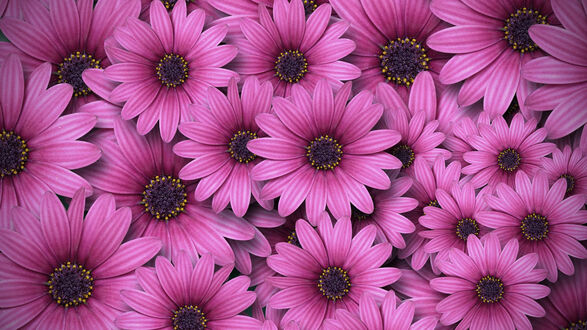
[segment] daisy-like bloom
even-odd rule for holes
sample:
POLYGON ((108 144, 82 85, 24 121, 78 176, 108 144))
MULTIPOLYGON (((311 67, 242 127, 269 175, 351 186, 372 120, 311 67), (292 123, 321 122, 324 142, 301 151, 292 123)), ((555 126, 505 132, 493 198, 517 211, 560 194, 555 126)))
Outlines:
POLYGON ((462 186, 455 182, 452 186, 450 190, 438 189, 436 192, 437 206, 426 206, 424 209, 424 215, 419 218, 419 222, 425 227, 432 230, 421 231, 418 235, 430 239, 424 246, 425 253, 437 253, 434 263, 436 264, 447 258, 449 250, 453 247, 464 251, 466 247, 466 241, 471 234, 482 238, 489 230, 480 224, 477 219, 479 212, 488 209, 484 200, 487 189, 482 190, 476 194, 475 190, 471 184, 467 183, 462 186))
POLYGON ((493 120, 491 124, 479 123, 478 127, 480 135, 470 136, 469 143, 475 150, 464 153, 463 158, 469 165, 462 169, 463 174, 472 176, 470 181, 476 189, 487 184, 493 189, 500 182, 512 185, 516 174, 521 171, 533 176, 539 169, 542 164, 542 160, 555 149, 555 144, 542 142, 546 136, 545 128, 536 128, 537 122, 533 119, 525 122, 521 114, 517 114, 512 120, 509 127, 504 118, 500 116, 493 120))
POLYGON ((256 117, 257 125, 271 137, 254 139, 248 142, 248 149, 255 154, 265 158, 251 172, 253 180, 270 180, 262 189, 261 199, 272 199, 281 195, 278 210, 281 216, 287 216, 297 209, 305 200, 308 217, 312 223, 327 206, 334 214, 350 216, 351 212, 350 202, 360 211, 368 214, 374 212, 373 201, 365 186, 383 190, 390 188, 390 179, 382 169, 396 169, 401 167, 401 163, 394 157, 382 151, 397 143, 400 137, 397 132, 385 129, 370 131, 384 112, 380 104, 372 104, 373 97, 368 90, 357 95, 347 104, 352 83, 347 83, 334 98, 332 89, 324 78, 317 84, 312 98, 305 89, 297 84, 292 87, 292 100, 279 97, 275 97, 273 101, 274 114, 261 114, 256 117))
POLYGON ((277 96, 290 96, 293 86, 300 85, 310 91, 314 88, 320 79, 326 79, 331 86, 337 89, 344 84, 340 81, 356 79, 360 74, 360 70, 356 66, 340 60, 352 52, 355 47, 355 43, 348 39, 340 38, 347 28, 346 22, 329 23, 331 12, 330 4, 323 4, 312 13, 306 21, 303 0, 275 0, 273 8, 273 19, 264 6, 259 6, 259 23, 249 18, 244 18, 240 23, 244 39, 235 42, 239 47, 239 55, 235 63, 235 67, 239 74, 256 76, 261 82, 271 81, 277 96))
POLYGON ((208 91, 207 106, 192 105, 191 110, 199 121, 180 124, 179 131, 189 139, 174 145, 174 152, 180 156, 193 160, 182 168, 179 173, 180 180, 199 180, 195 192, 195 200, 202 201, 213 195, 213 207, 216 212, 222 211, 230 202, 232 210, 239 218, 247 212, 252 194, 261 206, 272 210, 273 202, 260 199, 261 184, 251 180, 250 171, 260 160, 256 155, 247 149, 247 143, 264 135, 255 121, 257 114, 270 112, 273 87, 268 82, 261 84, 252 76, 246 80, 240 98, 235 78, 230 80, 228 91, 228 97, 215 88, 210 87, 208 91))
POLYGON ((84 175, 98 191, 112 193, 118 206, 128 206, 132 212, 132 222, 128 237, 154 236, 160 238, 163 243, 162 255, 173 258, 182 250, 194 255, 208 252, 214 254, 217 263, 222 265, 235 262, 235 255, 226 238, 248 241, 255 237, 255 228, 246 221, 233 215, 229 212, 217 214, 207 205, 197 202, 194 198, 195 182, 179 179, 179 172, 186 161, 172 153, 172 144, 164 143, 154 131, 144 136, 137 133, 132 122, 119 120, 115 122, 113 131, 104 131, 93 139, 103 152, 103 156, 95 165, 84 170, 84 175))
POLYGON ((377 302, 381 302, 387 292, 382 288, 398 280, 400 274, 399 269, 381 266, 391 254, 392 246, 388 243, 381 243, 372 247, 377 229, 373 226, 368 226, 352 238, 351 222, 348 218, 338 219, 333 229, 330 220, 321 221, 318 233, 307 221, 299 220, 296 224, 296 231, 301 247, 286 243, 280 243, 276 245, 277 254, 267 258, 268 265, 282 276, 276 276, 266 279, 281 290, 272 296, 269 303, 271 307, 279 309, 288 309, 281 321, 281 326, 285 326, 290 320, 298 321, 302 328, 315 329, 321 325, 324 319, 332 318, 336 309, 346 309, 353 313, 357 311, 360 298, 366 292, 372 294, 377 302))
POLYGON ((162 245, 156 238, 141 238, 121 244, 127 233, 131 220, 131 211, 127 208, 116 209, 113 198, 108 195, 100 196, 89 209, 84 220, 85 202, 84 192, 81 188, 74 196, 67 211, 54 193, 46 192, 42 197, 40 219, 20 207, 14 208, 11 215, 14 230, 0 229, 0 266, 2 270, 0 277, 0 315, 3 327, 12 329, 23 328, 75 329, 82 327, 82 322, 86 327, 95 329, 114 328, 113 319, 127 308, 120 301, 119 290, 133 288, 137 280, 132 272, 156 255, 162 245))
POLYGON ((587 292, 585 289, 587 286, 587 261, 583 260, 576 263, 577 273, 571 277, 561 276, 561 279, 551 286, 551 292, 548 297, 542 300, 541 303, 546 312, 545 317, 534 321, 533 324, 537 330, 558 329, 581 330, 587 328, 587 308, 585 304, 587 300, 587 292))
POLYGON ((182 251, 173 265, 169 260, 163 257, 157 257, 154 269, 149 267, 140 268, 135 272, 142 290, 137 289, 121 290, 121 298, 133 310, 123 314, 117 318, 116 323, 118 327, 126 329, 165 328, 182 330, 193 329, 257 329, 261 328, 261 322, 253 318, 239 314, 252 304, 255 299, 255 293, 247 290, 250 280, 245 276, 239 276, 226 282, 232 270, 232 265, 227 265, 214 272, 214 261, 212 255, 206 254, 192 265, 192 261, 186 252, 182 251))
POLYGON ((499 2, 482 2, 471 0, 432 0, 431 11, 441 19, 455 26, 434 33, 428 39, 428 46, 438 51, 455 54, 440 71, 439 80, 444 84, 452 84, 464 81, 458 96, 459 105, 471 105, 484 97, 483 106, 492 119, 504 114, 515 95, 519 104, 523 105, 526 97, 533 90, 532 83, 521 77, 521 66, 533 58, 543 55, 529 35, 527 30, 534 24, 552 24, 556 22, 550 6, 550 1, 536 0, 521 1, 515 0, 506 0, 499 2))
POLYGON ((362 73, 355 87, 359 90, 367 89, 374 92, 378 83, 385 82, 398 91, 405 101, 409 90, 419 73, 424 72, 432 73, 435 79, 446 60, 446 55, 440 54, 429 48, 426 41, 429 35, 442 28, 441 21, 432 14, 429 1, 424 0, 410 1, 380 0, 331 0, 332 6, 340 17, 352 25, 348 32, 357 45, 350 61, 361 69, 362 73))
POLYGON ((105 69, 106 77, 116 82, 121 82, 112 92, 110 98, 115 102, 125 102, 121 112, 122 119, 127 120, 138 116, 137 129, 142 134, 149 133, 158 121, 161 135, 165 142, 171 141, 177 130, 178 123, 192 120, 192 115, 187 108, 190 103, 202 103, 206 98, 206 91, 209 86, 220 87, 227 86, 230 78, 238 76, 234 71, 221 68, 236 56, 237 48, 231 45, 218 45, 225 37, 227 30, 226 26, 219 25, 203 31, 205 16, 204 10, 195 10, 187 15, 185 1, 179 1, 169 14, 161 1, 154 0, 150 7, 150 25, 135 18, 129 18, 126 25, 115 31, 114 38, 118 44, 109 49, 109 55, 115 64, 105 69))
POLYGON ((549 189, 548 179, 544 173, 540 172, 535 175, 532 182, 525 172, 519 172, 515 179, 515 190, 506 184, 498 184, 496 191, 498 196, 487 196, 488 205, 495 211, 484 211, 478 213, 478 220, 482 225, 493 228, 503 242, 512 239, 518 240, 521 252, 525 253, 536 252, 539 258, 539 266, 548 271, 548 280, 554 282, 557 278, 557 269, 567 275, 574 274, 574 268, 569 255, 578 258, 587 258, 587 250, 580 242, 587 239, 587 210, 581 210, 586 201, 584 195, 575 195, 565 198, 566 188, 566 179, 560 179, 549 189))
POLYGON ((365 330, 372 329, 396 329, 400 330, 417 329, 434 329, 438 323, 438 319, 432 316, 424 318, 416 322, 412 323, 415 310, 414 302, 407 300, 396 306, 397 299, 393 290, 389 290, 380 306, 378 306, 372 296, 368 293, 364 293, 359 300, 359 314, 353 314, 346 310, 342 309, 338 309, 335 314, 335 318, 324 320, 324 330, 349 329, 349 328, 365 330))
POLYGON ((21 63, 17 56, 11 54, 0 68, 0 115, 0 189, 2 197, 0 201, 0 228, 8 227, 8 213, 14 205, 22 205, 37 215, 39 211, 41 195, 46 191, 53 191, 60 195, 71 197, 80 187, 84 187, 89 196, 93 190, 86 180, 70 170, 81 168, 91 164, 100 158, 100 150, 93 144, 77 140, 93 128, 97 118, 88 114, 76 114, 61 116, 72 96, 72 87, 66 84, 59 84, 47 89, 47 84, 51 75, 51 65, 45 63, 32 72, 29 79, 25 81, 21 63))
POLYGON ((100 0, 94 5, 94 0, 56 0, 38 1, 29 0, 25 1, 14 0, 10 2, 30 2, 24 18, 8 17, 0 20, 0 28, 13 45, 29 57, 41 62, 48 62, 52 64, 52 69, 58 83, 66 83, 71 85, 73 89, 73 109, 77 110, 81 105, 96 99, 91 90, 82 79, 82 74, 85 70, 93 68, 103 68, 110 64, 104 48, 105 40, 113 34, 114 30, 129 18, 137 18, 140 10, 140 2, 136 0, 121 2, 114 0, 100 0))
POLYGON ((450 262, 446 261, 439 264, 440 269, 448 276, 432 279, 429 285, 436 290, 450 295, 437 305, 437 309, 442 315, 440 320, 442 324, 449 325, 460 321, 457 329, 519 329, 532 329, 531 324, 526 315, 534 317, 541 317, 545 316, 545 310, 534 300, 545 297, 550 293, 550 289, 544 285, 536 284, 545 278, 547 272, 542 269, 534 269, 538 261, 538 257, 535 253, 527 254, 516 260, 519 248, 517 240, 511 240, 501 249, 497 235, 492 233, 486 236, 484 244, 473 234, 467 240, 467 254, 456 248, 449 250, 450 262))
POLYGON ((579 194, 587 195, 587 158, 584 156, 579 148, 572 150, 570 146, 566 144, 562 151, 559 149, 555 149, 552 154, 552 159, 544 157, 542 166, 550 182, 553 183, 560 178, 564 178, 567 182, 566 189, 566 196, 569 196, 579 194))
POLYGON ((551 56, 535 59, 527 63, 522 69, 523 77, 528 80, 546 85, 533 92, 526 100, 526 106, 533 110, 540 111, 552 110, 543 126, 548 130, 548 138, 557 139, 569 134, 587 123, 587 100, 585 96, 587 92, 587 61, 584 55, 587 50, 587 4, 578 0, 551 0, 552 9, 564 28, 553 26, 534 26, 529 29, 529 34, 533 41, 543 50, 551 56))

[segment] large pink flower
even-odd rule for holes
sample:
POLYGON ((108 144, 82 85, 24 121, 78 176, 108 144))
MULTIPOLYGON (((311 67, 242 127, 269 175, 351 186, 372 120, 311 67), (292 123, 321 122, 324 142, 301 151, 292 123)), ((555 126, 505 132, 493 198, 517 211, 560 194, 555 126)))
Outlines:
POLYGON ((267 9, 263 6, 259 6, 260 21, 256 22, 249 18, 244 18, 240 23, 245 39, 234 42, 239 46, 239 55, 235 63, 235 67, 239 74, 256 76, 262 82, 270 80, 275 89, 275 95, 282 96, 289 96, 293 86, 300 84, 310 92, 321 78, 325 78, 331 86, 337 89, 341 87, 343 80, 351 80, 359 77, 360 71, 356 66, 340 60, 352 52, 355 46, 354 41, 340 38, 347 28, 346 24, 342 22, 329 24, 331 12, 330 4, 323 4, 306 19, 302 0, 294 0, 290 3, 286 0, 275 0, 272 19, 267 9))
POLYGON ((387 292, 381 288, 396 281, 400 276, 399 269, 381 266, 391 254, 392 246, 385 242, 371 247, 377 230, 372 226, 367 226, 353 238, 350 219, 344 218, 338 220, 333 229, 330 219, 323 219, 317 232, 307 221, 299 220, 296 224, 296 232, 302 248, 286 243, 280 243, 276 245, 277 254, 267 258, 268 265, 282 276, 269 277, 268 281, 281 290, 272 296, 269 303, 271 307, 279 309, 288 309, 281 321, 281 326, 285 326, 291 320, 298 322, 303 328, 314 329, 319 327, 325 318, 332 318, 336 309, 345 309, 351 312, 357 312, 359 301, 364 292, 371 294, 380 304, 387 292))
POLYGON ((566 180, 561 178, 549 189, 548 179, 544 173, 538 173, 532 180, 523 172, 519 172, 515 179, 515 190, 504 184, 499 184, 496 189, 498 197, 493 196, 487 197, 488 205, 496 211, 483 211, 478 213, 478 220, 481 224, 494 229, 502 241, 513 239, 519 240, 520 249, 524 253, 537 252, 539 259, 539 266, 548 271, 548 280, 554 282, 557 278, 557 269, 567 275, 574 274, 574 268, 569 255, 581 259, 587 258, 587 250, 580 242, 587 239, 587 210, 581 210, 586 201, 585 195, 575 195, 565 198, 566 186, 566 180))
POLYGON ((309 219, 313 222, 327 206, 334 214, 351 216, 351 202, 363 213, 373 213, 373 201, 365 186, 380 189, 388 189, 391 183, 383 169, 392 169, 401 167, 399 160, 383 151, 399 142, 399 134, 391 130, 371 130, 380 118, 383 111, 381 105, 371 103, 373 98, 370 92, 364 91, 353 98, 347 105, 347 101, 351 87, 350 83, 346 84, 334 98, 332 89, 325 80, 321 80, 316 87, 312 98, 305 89, 297 85, 292 86, 292 100, 276 97, 273 101, 274 114, 259 114, 256 119, 259 125, 270 137, 251 140, 248 144, 249 151, 267 159, 259 163, 252 171, 252 179, 257 180, 270 180, 262 189, 261 198, 270 199, 281 196, 278 207, 280 215, 287 216, 297 209, 305 200, 309 219))
POLYGON ((441 301, 437 306, 437 310, 442 313, 441 322, 446 326, 460 321, 456 329, 465 329, 469 328, 473 330, 495 329, 532 329, 530 322, 526 316, 543 317, 546 311, 534 300, 545 297, 551 292, 547 286, 536 284, 545 278, 546 271, 539 269, 534 269, 538 261, 538 256, 534 254, 528 254, 518 259, 518 240, 510 240, 502 250, 496 234, 489 234, 483 245, 475 235, 471 235, 467 241, 468 255, 455 247, 450 250, 450 260, 439 264, 440 269, 448 276, 432 279, 430 283, 431 287, 450 296, 441 301))
POLYGON ((131 220, 131 211, 127 208, 116 209, 111 195, 100 196, 89 209, 84 219, 85 204, 83 188, 74 195, 67 212, 55 194, 49 191, 42 196, 40 220, 24 209, 19 207, 12 210, 11 216, 14 230, 0 229, 0 267, 2 271, 0 277, 0 315, 3 327, 14 329, 23 327, 57 329, 77 329, 83 327, 97 329, 112 328, 114 319, 127 308, 120 301, 119 290, 133 288, 136 284, 136 278, 132 272, 156 255, 162 245, 156 238, 141 238, 121 244, 127 233, 131 220))
POLYGON ((459 0, 432 0, 431 11, 441 19, 455 26, 434 33, 428 39, 428 46, 438 51, 455 54, 440 71, 440 81, 444 84, 452 84, 463 81, 458 97, 458 102, 461 106, 470 105, 484 97, 483 104, 491 119, 503 115, 515 96, 522 107, 527 96, 533 89, 533 84, 521 77, 521 66, 542 53, 528 35, 528 28, 533 24, 552 24, 557 21, 552 14, 549 0, 513 0, 495 1, 459 0))
POLYGON ((569 134, 587 123, 587 97, 587 60, 584 55, 587 51, 587 4, 578 0, 551 0, 554 13, 561 22, 564 28, 542 25, 529 28, 529 34, 533 41, 543 50, 551 56, 533 60, 524 65, 522 69, 523 77, 529 81, 546 84, 528 96, 526 100, 526 106, 532 110, 540 111, 553 110, 544 124, 550 138, 555 139, 569 134))
POLYGON ((116 319, 116 326, 126 329, 164 328, 185 329, 260 329, 261 322, 250 317, 239 314, 255 301, 255 293, 247 291, 250 281, 247 276, 240 276, 225 282, 233 269, 231 265, 224 266, 215 272, 213 257, 207 253, 193 265, 189 255, 183 251, 173 265, 163 257, 158 257, 155 262, 155 269, 144 267, 136 270, 136 275, 142 290, 134 289, 123 290, 121 294, 122 300, 134 310, 127 312, 116 319))
POLYGON ((71 171, 91 164, 100 158, 100 150, 93 144, 77 140, 93 128, 96 122, 95 116, 87 114, 76 114, 61 116, 72 96, 72 87, 66 84, 59 84, 47 89, 47 84, 51 75, 51 65, 46 63, 40 66, 31 74, 29 79, 25 81, 21 63, 17 56, 11 55, 0 68, 0 103, 1 107, 0 132, 0 228, 7 227, 8 212, 14 205, 21 205, 38 215, 42 193, 50 190, 67 197, 72 197, 76 190, 82 187, 86 188, 86 194, 91 194, 92 188, 86 180, 71 171))
POLYGON ((171 141, 177 130, 178 123, 191 120, 193 116, 188 109, 189 103, 202 103, 206 98, 206 91, 209 86, 221 87, 227 86, 230 78, 238 75, 234 71, 221 68, 236 56, 237 48, 231 45, 218 45, 225 37, 227 30, 226 26, 219 25, 203 31, 205 16, 204 10, 194 10, 188 16, 185 2, 181 1, 176 4, 171 13, 167 12, 160 0, 154 0, 150 8, 151 25, 134 18, 129 18, 126 25, 116 30, 114 38, 118 44, 109 49, 109 57, 114 64, 104 70, 106 77, 120 83, 112 92, 110 99, 114 102, 125 102, 121 114, 122 118, 127 120, 138 116, 137 129, 142 134, 150 132, 158 121, 161 136, 165 142, 171 141))
POLYGON ((240 218, 247 212, 252 194, 263 207, 271 209, 274 203, 260 199, 261 184, 250 179, 251 168, 261 160, 247 149, 247 142, 265 135, 254 120, 257 114, 270 112, 273 88, 268 81, 261 85, 256 78, 251 77, 246 80, 240 98, 235 79, 231 79, 228 89, 228 97, 212 86, 208 91, 208 106, 192 105, 191 109, 199 121, 181 124, 179 129, 189 140, 182 141, 174 146, 174 152, 180 156, 194 159, 180 170, 179 177, 184 180, 200 179, 195 190, 195 197, 199 202, 213 196, 212 205, 216 212, 223 210, 230 202, 232 210, 240 218))

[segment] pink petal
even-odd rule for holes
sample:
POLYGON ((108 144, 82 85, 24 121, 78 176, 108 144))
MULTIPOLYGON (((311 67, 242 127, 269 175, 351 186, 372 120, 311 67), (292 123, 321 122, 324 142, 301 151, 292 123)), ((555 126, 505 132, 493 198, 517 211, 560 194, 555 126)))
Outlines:
POLYGON ((484 100, 484 108, 492 119, 499 115, 505 113, 515 94, 520 78, 520 57, 516 52, 507 50, 494 63, 495 68, 489 80, 484 100))
POLYGON ((501 43, 497 43, 493 45, 476 52, 456 55, 451 58, 443 67, 439 76, 440 81, 444 84, 452 84, 463 80, 470 77, 484 69, 498 57, 504 50, 504 45, 501 43))
POLYGON ((121 299, 133 309, 140 313, 150 317, 163 319, 168 317, 173 311, 168 309, 163 305, 154 297, 142 291, 134 290, 124 290, 120 292, 121 299))
POLYGON ((546 84, 568 84, 587 81, 587 67, 583 67, 563 62, 551 57, 541 57, 528 62, 523 68, 523 75, 525 79, 535 82, 546 84))
POLYGON ((130 272, 143 265, 154 256, 155 256, 161 247, 161 243, 157 238, 145 237, 132 240, 121 245, 120 247, 109 259, 94 270, 94 276, 98 278, 108 278, 113 277, 130 272))
POLYGON ((569 134, 584 125, 587 121, 587 111, 581 111, 587 108, 587 100, 584 96, 587 91, 587 89, 582 89, 568 96, 565 101, 556 106, 548 118, 544 125, 548 132, 548 137, 551 139, 557 139, 569 134))
POLYGON ((500 41, 503 37, 503 33, 495 28, 476 25, 463 25, 449 28, 439 31, 431 35, 427 41, 428 46, 437 51, 448 53, 470 53, 484 49, 500 41))
POLYGON ((569 63, 584 67, 587 66, 587 59, 585 59, 583 55, 587 52, 587 43, 586 41, 570 31, 554 26, 537 24, 529 29, 529 34, 534 42, 543 50, 558 59, 569 63))

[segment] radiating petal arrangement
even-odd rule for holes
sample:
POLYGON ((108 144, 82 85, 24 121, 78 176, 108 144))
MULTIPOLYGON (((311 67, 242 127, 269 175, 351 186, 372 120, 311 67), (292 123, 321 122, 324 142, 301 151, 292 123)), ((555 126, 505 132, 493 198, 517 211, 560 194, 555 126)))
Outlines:
POLYGON ((587 329, 587 2, 579 0, 0 0, 0 329, 152 329, 421 330, 587 329))

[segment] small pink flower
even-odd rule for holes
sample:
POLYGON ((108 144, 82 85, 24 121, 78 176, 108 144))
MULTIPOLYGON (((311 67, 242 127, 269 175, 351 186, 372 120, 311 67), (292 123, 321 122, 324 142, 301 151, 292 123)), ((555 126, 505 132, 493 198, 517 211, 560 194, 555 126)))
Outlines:
POLYGON ((579 194, 587 195, 587 158, 582 153, 579 148, 572 150, 570 146, 566 145, 562 151, 559 149, 555 149, 552 154, 552 159, 548 158, 543 158, 542 166, 551 184, 560 178, 564 178, 567 182, 566 191, 566 196, 569 196, 579 194))

